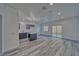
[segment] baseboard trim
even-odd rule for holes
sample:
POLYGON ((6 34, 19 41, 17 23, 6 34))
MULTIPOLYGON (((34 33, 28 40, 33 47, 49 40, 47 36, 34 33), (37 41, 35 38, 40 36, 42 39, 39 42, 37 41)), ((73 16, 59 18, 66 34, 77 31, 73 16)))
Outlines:
POLYGON ((17 48, 12 49, 1 54, 1 56, 6 56, 8 54, 17 50, 19 50, 19 47, 15 47, 17 48))
MULTIPOLYGON (((56 37, 56 38, 64 39, 64 40, 72 41, 72 42, 79 43, 79 41, 77 40, 68 39, 68 38, 60 38, 60 37, 56 37)), ((52 35, 49 35, 49 34, 40 34, 40 36, 54 37, 52 35)), ((54 36, 55 37, 55 36, 54 36)))
POLYGON ((40 34, 40 36, 43 36, 52 37, 52 35, 46 34, 40 34))
POLYGON ((79 43, 79 41, 78 40, 74 40, 66 38, 62 38, 62 39, 70 41, 77 43, 79 43))

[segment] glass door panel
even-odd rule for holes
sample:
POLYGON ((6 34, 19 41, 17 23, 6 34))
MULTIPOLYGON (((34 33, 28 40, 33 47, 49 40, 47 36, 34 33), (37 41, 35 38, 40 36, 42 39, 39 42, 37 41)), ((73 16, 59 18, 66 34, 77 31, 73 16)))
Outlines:
POLYGON ((62 37, 62 26, 57 26, 56 31, 57 29, 56 33, 57 37, 62 37))
POLYGON ((60 25, 56 25, 58 26, 52 26, 52 33, 53 37, 62 37, 62 26, 60 25))
POLYGON ((52 26, 52 32, 53 36, 56 36, 56 26, 52 26))

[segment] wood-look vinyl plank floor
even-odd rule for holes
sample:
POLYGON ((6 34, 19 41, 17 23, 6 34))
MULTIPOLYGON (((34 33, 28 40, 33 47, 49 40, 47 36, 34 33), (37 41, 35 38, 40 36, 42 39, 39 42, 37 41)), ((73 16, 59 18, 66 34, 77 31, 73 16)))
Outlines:
POLYGON ((16 51, 16 52, 11 52, 11 53, 7 54, 7 56, 10 55, 10 56, 79 56, 79 43, 75 43, 76 42, 68 41, 68 40, 58 39, 56 40, 56 39, 55 40, 53 39, 53 40, 50 40, 49 39, 47 41, 46 36, 45 39, 44 38, 41 38, 41 40, 29 41, 27 40, 23 42, 20 42, 20 47, 19 47, 19 50, 16 51), (44 39, 43 41, 42 39, 44 39), (46 39, 46 40, 45 39, 46 39))

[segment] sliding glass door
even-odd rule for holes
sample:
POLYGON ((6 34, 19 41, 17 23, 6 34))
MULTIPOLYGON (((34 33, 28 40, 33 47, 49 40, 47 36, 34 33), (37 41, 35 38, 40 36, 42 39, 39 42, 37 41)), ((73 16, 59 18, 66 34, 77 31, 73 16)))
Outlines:
POLYGON ((52 33, 55 38, 56 36, 56 26, 52 26, 52 33))
POLYGON ((57 37, 62 37, 62 26, 57 26, 57 27, 56 31, 57 29, 56 33, 57 37))
POLYGON ((62 35, 62 26, 60 25, 55 25, 57 26, 52 26, 52 33, 53 37, 60 37, 61 39, 62 35))

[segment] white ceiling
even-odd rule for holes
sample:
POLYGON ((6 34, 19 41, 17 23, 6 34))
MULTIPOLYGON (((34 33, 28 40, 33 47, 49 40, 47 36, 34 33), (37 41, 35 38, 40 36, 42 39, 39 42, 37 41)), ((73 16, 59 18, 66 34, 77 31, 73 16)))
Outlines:
POLYGON ((18 4, 8 4, 8 5, 13 7, 19 10, 20 11, 20 15, 24 17, 24 18, 29 17, 30 17, 30 14, 33 14, 35 16, 33 17, 39 18, 44 17, 46 15, 46 11, 50 9, 52 6, 51 7, 49 3, 45 3, 39 4, 41 3, 36 4, 38 3, 33 4, 33 3, 28 4, 27 2, 27 4, 23 4, 22 2, 22 4, 20 3, 18 4), (46 6, 47 10, 42 10, 43 5, 44 6, 46 6))
POLYGON ((19 3, 15 4, 6 4, 14 8, 19 10, 19 15, 22 21, 24 18, 24 21, 28 22, 27 21, 31 21, 31 19, 34 19, 34 22, 41 23, 46 21, 55 20, 67 17, 72 16, 78 15, 79 13, 79 4, 57 4, 57 3, 52 5, 52 6, 48 3, 29 3, 31 4, 27 3, 19 3), (47 9, 45 10, 42 9, 43 6, 46 6, 47 9), (28 19, 29 19, 30 20, 28 20, 28 19))

